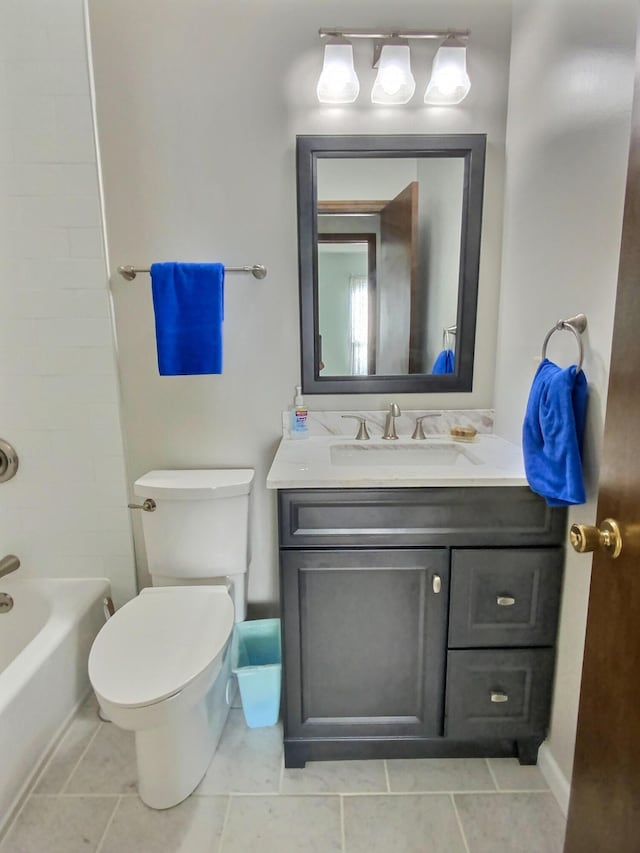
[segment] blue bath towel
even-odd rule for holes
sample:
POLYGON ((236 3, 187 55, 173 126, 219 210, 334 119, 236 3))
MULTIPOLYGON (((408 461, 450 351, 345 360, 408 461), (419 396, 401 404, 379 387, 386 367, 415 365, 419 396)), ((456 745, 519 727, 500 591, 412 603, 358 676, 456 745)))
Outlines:
POLYGON ((445 350, 442 350, 436 358, 432 368, 432 374, 453 374, 455 371, 455 357, 454 353, 450 348, 445 350))
POLYGON ((155 320, 159 375, 193 375, 222 373, 222 354, 224 307, 224 265, 217 263, 170 263, 154 263, 151 267, 152 290, 155 320))
POLYGON ((585 423, 588 389, 585 374, 575 366, 562 369, 545 358, 538 368, 532 384, 523 425, 523 450, 526 475, 531 489, 544 498, 549 506, 564 506, 584 503, 586 499, 581 457, 585 423))

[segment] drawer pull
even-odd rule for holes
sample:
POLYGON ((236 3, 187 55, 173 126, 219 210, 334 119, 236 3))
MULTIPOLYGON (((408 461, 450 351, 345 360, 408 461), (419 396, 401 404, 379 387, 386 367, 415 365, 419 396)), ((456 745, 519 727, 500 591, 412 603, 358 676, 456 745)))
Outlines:
POLYGON ((509 698, 507 694, 499 692, 491 692, 491 703, 503 703, 508 702, 509 698))
POLYGON ((432 586, 434 594, 439 594, 441 590, 441 577, 435 573, 432 580, 432 586))
POLYGON ((515 598, 510 596, 497 596, 497 605, 506 607, 509 606, 513 606, 515 603, 515 598))

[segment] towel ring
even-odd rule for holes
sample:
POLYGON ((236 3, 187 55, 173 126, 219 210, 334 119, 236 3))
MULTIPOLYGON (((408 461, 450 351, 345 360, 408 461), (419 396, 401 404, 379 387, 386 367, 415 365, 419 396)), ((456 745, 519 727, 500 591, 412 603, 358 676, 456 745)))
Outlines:
POLYGON ((541 356, 543 361, 546 357, 547 345, 554 332, 563 330, 570 331, 574 334, 579 348, 579 357, 577 367, 578 371, 582 370, 584 351, 581 335, 585 330, 587 326, 587 319, 585 314, 579 314, 574 317, 564 320, 559 320, 549 331, 546 335, 543 343, 541 356))
POLYGON ((457 331, 457 324, 452 326, 443 328, 442 337, 442 350, 453 349, 451 345, 452 341, 452 337, 456 335, 457 331))

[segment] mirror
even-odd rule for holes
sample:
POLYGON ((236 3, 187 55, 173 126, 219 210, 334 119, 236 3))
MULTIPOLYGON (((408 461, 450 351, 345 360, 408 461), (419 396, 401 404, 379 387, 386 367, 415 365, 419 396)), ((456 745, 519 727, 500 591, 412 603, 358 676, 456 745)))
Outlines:
POLYGON ((302 380, 305 393, 358 393, 471 391, 472 383, 486 136, 479 134, 464 135, 301 136, 297 137, 298 220, 300 279, 302 380))

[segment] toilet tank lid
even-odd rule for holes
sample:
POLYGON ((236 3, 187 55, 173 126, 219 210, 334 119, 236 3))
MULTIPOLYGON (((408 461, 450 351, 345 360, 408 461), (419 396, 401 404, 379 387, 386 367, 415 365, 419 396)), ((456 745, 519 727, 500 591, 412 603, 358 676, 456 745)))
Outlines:
POLYGON ((134 482, 134 493, 141 497, 169 500, 206 500, 244 495, 249 493, 255 473, 253 469, 182 469, 178 470, 155 470, 147 473, 134 482))

